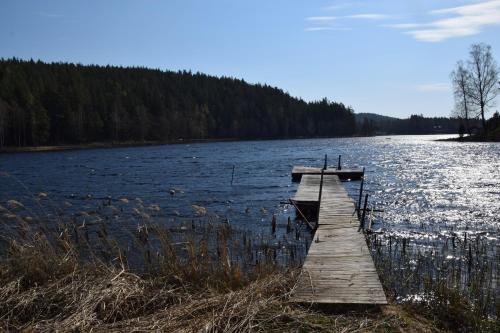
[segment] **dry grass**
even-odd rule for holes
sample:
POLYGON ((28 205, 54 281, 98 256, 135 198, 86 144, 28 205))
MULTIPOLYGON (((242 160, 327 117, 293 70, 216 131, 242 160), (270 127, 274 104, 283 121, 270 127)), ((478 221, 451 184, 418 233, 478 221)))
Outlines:
POLYGON ((62 236, 53 244, 40 234, 36 234, 29 240, 22 243, 12 241, 7 256, 0 263, 0 328, 6 331, 66 332, 99 331, 147 332, 152 331, 175 332, 353 332, 385 332, 407 327, 415 327, 417 321, 408 319, 404 313, 364 312, 347 313, 334 315, 298 306, 288 301, 296 281, 298 270, 261 265, 244 274, 235 269, 228 269, 225 260, 207 265, 178 264, 169 265, 152 273, 136 274, 120 266, 98 261, 80 263, 73 247, 62 236), (197 278, 204 273, 206 278, 197 278))
MULTIPOLYGON (((152 331, 169 332, 443 332, 435 328, 438 319, 416 315, 414 309, 395 306, 372 310, 350 310, 336 308, 334 312, 305 307, 289 302, 297 279, 300 260, 294 261, 294 247, 281 243, 279 256, 276 248, 265 242, 258 242, 249 235, 236 232, 228 225, 209 222, 204 228, 194 224, 174 231, 153 223, 147 210, 140 201, 134 211, 136 227, 125 244, 110 237, 107 230, 111 229, 113 221, 105 216, 97 218, 83 214, 85 223, 71 218, 58 224, 51 232, 35 217, 28 220, 18 204, 5 208, 0 220, 9 232, 0 238, 0 331, 51 332, 148 332, 152 331)), ((122 209, 112 209, 114 215, 122 209)))

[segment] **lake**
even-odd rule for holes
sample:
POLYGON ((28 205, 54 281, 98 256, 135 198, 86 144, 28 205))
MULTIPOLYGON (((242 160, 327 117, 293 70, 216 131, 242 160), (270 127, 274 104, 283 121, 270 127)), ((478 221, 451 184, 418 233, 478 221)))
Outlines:
MULTIPOLYGON (((342 166, 347 167, 365 166, 365 193, 370 193, 370 206, 382 211, 375 214, 369 243, 377 268, 394 279, 384 279, 385 287, 398 296, 417 295, 425 289, 424 278, 443 279, 450 285, 460 284, 466 290, 473 281, 481 280, 479 293, 487 304, 492 290, 497 298, 500 269, 500 143, 465 143, 436 141, 450 136, 389 136, 349 138, 223 142, 33 153, 0 154, 0 206, 9 207, 9 200, 16 200, 25 206, 18 215, 34 217, 46 226, 57 226, 62 217, 70 217, 66 222, 84 225, 94 222, 115 238, 127 242, 131 254, 138 252, 131 247, 130 235, 140 229, 144 213, 156 223, 181 233, 194 223, 205 224, 220 220, 242 233, 251 233, 254 240, 250 262, 263 254, 259 242, 274 250, 274 259, 286 263, 291 257, 303 260, 312 236, 302 223, 293 233, 287 226, 287 220, 296 216, 294 208, 285 202, 294 195, 298 184, 291 181, 291 170, 294 165, 323 166, 325 153, 329 156, 329 165, 336 166, 338 155, 342 155, 342 166), (277 220, 277 230, 272 234, 271 222, 274 214, 277 220), (118 223, 109 223, 111 218, 118 223)), ((3 233, 16 229, 4 209, 0 226, 3 233)), ((350 195, 357 201, 360 181, 344 182, 350 195)), ((247 235, 232 237, 237 244, 247 235)))
MULTIPOLYGON (((205 208, 210 212, 228 219, 233 225, 254 230, 268 227, 272 215, 277 214, 279 222, 290 215, 290 206, 280 203, 293 196, 298 184, 291 182, 290 174, 293 165, 322 166, 325 153, 329 156, 330 165, 336 165, 338 155, 342 155, 342 164, 346 167, 363 165, 366 169, 365 189, 371 194, 370 202, 385 213, 379 214, 374 227, 421 237, 429 228, 441 234, 450 230, 489 233, 491 237, 498 237, 500 222, 500 143, 474 143, 436 142, 441 136, 382 136, 379 137, 291 140, 224 142, 195 144, 182 144, 140 147, 36 153, 0 154, 0 201, 14 199, 37 208, 32 199, 41 192, 45 193, 52 206, 62 206, 65 201, 78 209, 106 199, 141 198, 145 203, 159 205, 167 215, 190 218, 196 215, 192 203, 205 208)), ((356 198, 360 182, 345 183, 350 193, 356 198)))

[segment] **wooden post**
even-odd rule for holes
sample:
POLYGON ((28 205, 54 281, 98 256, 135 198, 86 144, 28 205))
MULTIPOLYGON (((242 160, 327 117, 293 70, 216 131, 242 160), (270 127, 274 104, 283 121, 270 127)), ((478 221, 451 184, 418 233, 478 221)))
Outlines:
POLYGON ((319 190, 318 205, 318 211, 317 218, 316 229, 319 225, 319 214, 321 205, 322 193, 323 184, 324 174, 324 170, 321 171, 320 186, 319 190))
POLYGON ((341 155, 339 155, 338 161, 338 165, 337 169, 340 170, 341 170, 341 155))
POLYGON ((233 165, 232 171, 231 186, 233 185, 234 176, 235 170, 235 165, 233 165))
POLYGON ((325 154, 325 156, 323 170, 326 170, 327 168, 327 154, 325 154))
POLYGON ((368 194, 366 194, 365 197, 364 206, 361 219, 360 221, 360 225, 358 229, 358 233, 360 230, 364 230, 364 222, 366 213, 368 197, 368 194))
POLYGON ((368 226, 368 230, 371 230, 374 217, 373 212, 374 214, 374 207, 372 206, 370 214, 368 226))
POLYGON ((358 203, 357 210, 358 208, 358 218, 360 218, 361 203, 362 199, 363 190, 364 182, 364 177, 362 177, 361 180, 360 188, 359 192, 358 203))

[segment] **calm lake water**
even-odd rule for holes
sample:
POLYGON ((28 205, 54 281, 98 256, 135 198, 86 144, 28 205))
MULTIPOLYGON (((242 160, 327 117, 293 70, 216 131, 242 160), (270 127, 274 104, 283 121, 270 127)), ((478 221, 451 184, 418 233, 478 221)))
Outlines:
MULTIPOLYGON (((159 205, 166 216, 191 218, 197 216, 193 204, 207 208, 208 213, 228 219, 233 226, 259 232, 268 232, 272 215, 277 214, 279 224, 285 224, 287 217, 296 214, 289 206, 281 203, 292 197, 298 185, 291 182, 290 173, 293 165, 321 166, 326 153, 332 165, 336 165, 338 155, 342 155, 343 166, 363 166, 367 169, 365 186, 376 208, 384 210, 376 220, 373 228, 406 235, 410 238, 434 237, 451 232, 480 233, 490 238, 498 238, 500 225, 500 143, 463 143, 434 141, 447 136, 382 136, 380 137, 292 140, 229 142, 165 145, 157 146, 36 153, 0 154, 0 200, 4 206, 7 200, 15 199, 36 210, 41 200, 34 200, 41 191, 47 194, 43 204, 54 209, 75 211, 87 209, 109 198, 113 201, 122 198, 140 198, 148 205, 159 205), (231 186, 234 165, 234 178, 231 186)), ((347 182, 346 186, 353 197, 357 197, 359 182, 347 182)))

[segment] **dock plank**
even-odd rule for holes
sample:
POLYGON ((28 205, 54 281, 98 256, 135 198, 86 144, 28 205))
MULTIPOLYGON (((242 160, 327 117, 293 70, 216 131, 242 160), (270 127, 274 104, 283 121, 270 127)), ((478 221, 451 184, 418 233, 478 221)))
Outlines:
MULTIPOLYGON (((324 172, 325 175, 336 175, 342 180, 359 180, 364 174, 364 170, 361 168, 344 168, 340 169, 332 168, 327 168, 324 172)), ((294 166, 292 172, 292 181, 301 181, 302 175, 321 175, 322 168, 311 167, 303 166, 294 166)))

